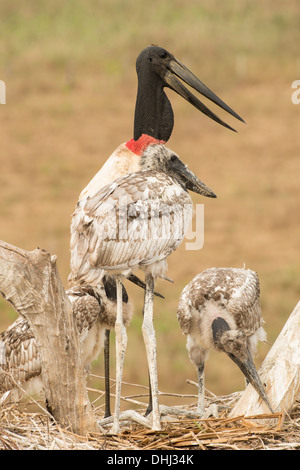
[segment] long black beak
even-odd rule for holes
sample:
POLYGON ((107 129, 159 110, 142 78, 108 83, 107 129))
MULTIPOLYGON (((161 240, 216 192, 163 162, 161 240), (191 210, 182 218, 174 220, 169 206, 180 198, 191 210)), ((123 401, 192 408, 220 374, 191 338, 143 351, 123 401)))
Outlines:
POLYGON ((174 58, 169 63, 167 71, 163 74, 162 78, 168 87, 172 89, 203 113, 218 123, 227 128, 236 132, 233 128, 222 120, 208 108, 183 85, 177 78, 178 77, 182 79, 187 84, 204 96, 233 116, 239 120, 245 122, 242 118, 225 103, 216 95, 203 83, 185 66, 174 58))
POLYGON ((265 403, 268 407, 272 413, 274 413, 267 396, 264 388, 262 384, 254 363, 251 355, 249 349, 247 349, 247 357, 244 361, 229 353, 227 353, 230 358, 236 363, 243 373, 247 380, 254 388, 265 403))
POLYGON ((222 336, 226 331, 230 331, 230 328, 227 322, 221 317, 217 317, 212 323, 212 328, 213 338, 214 342, 217 347, 225 352, 237 365, 243 373, 246 379, 254 388, 265 403, 273 414, 274 412, 270 404, 264 388, 262 384, 258 374, 249 349, 247 346, 246 354, 246 358, 243 359, 232 353, 226 350, 222 341, 222 336))
POLYGON ((185 187, 186 189, 204 196, 206 197, 215 198, 217 197, 215 193, 203 182, 185 165, 178 159, 175 164, 172 165, 172 170, 177 176, 180 181, 185 187))

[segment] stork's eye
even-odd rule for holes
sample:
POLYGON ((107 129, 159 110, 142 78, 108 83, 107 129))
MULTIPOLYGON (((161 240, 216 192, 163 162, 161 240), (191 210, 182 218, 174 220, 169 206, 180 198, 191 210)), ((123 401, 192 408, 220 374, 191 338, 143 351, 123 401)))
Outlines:
POLYGON ((168 55, 166 51, 161 51, 160 54, 159 54, 162 59, 163 59, 167 58, 167 54, 168 55))

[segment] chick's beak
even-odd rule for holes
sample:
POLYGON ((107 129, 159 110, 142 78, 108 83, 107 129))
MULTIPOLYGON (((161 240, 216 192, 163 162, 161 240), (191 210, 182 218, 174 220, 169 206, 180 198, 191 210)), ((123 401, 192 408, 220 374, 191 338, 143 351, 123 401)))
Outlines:
POLYGON ((245 360, 242 360, 231 354, 227 355, 236 363, 243 373, 248 382, 252 385, 262 399, 268 407, 273 414, 274 412, 268 398, 255 366, 249 349, 247 349, 247 356, 245 360))
POLYGON ((179 175, 180 179, 184 184, 186 189, 199 194, 206 197, 215 198, 217 197, 215 193, 202 181, 190 170, 189 170, 187 166, 183 164, 179 164, 181 165, 177 165, 176 170, 174 167, 173 170, 179 175))

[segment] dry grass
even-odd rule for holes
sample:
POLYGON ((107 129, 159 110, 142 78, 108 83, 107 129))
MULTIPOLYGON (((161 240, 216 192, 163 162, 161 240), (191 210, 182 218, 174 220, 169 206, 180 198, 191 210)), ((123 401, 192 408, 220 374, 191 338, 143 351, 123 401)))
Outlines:
MULTIPOLYGON (((176 321, 176 307, 181 290, 199 271, 212 266, 246 266, 256 270, 260 276, 263 313, 270 344, 275 340, 300 297, 299 241, 300 237, 299 203, 300 199, 299 119, 300 106, 291 103, 291 83, 299 78, 300 68, 298 56, 300 6, 298 0, 288 2, 269 0, 260 3, 240 0, 201 2, 163 2, 157 0, 147 3, 128 0, 126 10, 121 1, 75 0, 63 6, 51 0, 18 2, 3 0, 0 6, 0 78, 7 84, 7 104, 0 107, 1 148, 0 155, 0 239, 29 250, 39 246, 58 256, 59 271, 66 287, 69 270, 69 234, 70 218, 82 189, 120 143, 131 138, 136 87, 135 58, 142 48, 151 43, 158 43, 170 50, 247 121, 247 126, 228 118, 228 122, 237 126, 237 135, 211 122, 174 94, 169 93, 175 112, 175 128, 169 144, 218 195, 217 201, 194 200, 205 204, 205 240, 203 250, 187 252, 183 244, 169 259, 169 274, 176 282, 171 286, 161 282, 156 286, 167 299, 155 302, 155 323, 157 334, 160 389, 189 394, 186 378, 196 376, 187 356, 185 342, 176 321)), ((128 332, 128 346, 124 367, 125 381, 147 384, 146 361, 141 332, 142 293, 128 286, 136 313, 128 332)), ((226 395, 243 387, 243 376, 227 358, 212 354, 207 365, 207 386, 217 394, 226 395)), ((15 317, 15 312, 0 298, 0 327, 5 330, 15 317)), ((269 346, 264 343, 259 350, 257 365, 266 356, 269 346)), ((103 375, 102 358, 92 366, 97 375, 103 375)), ((99 388, 99 379, 88 384, 93 388, 99 388)), ((211 106, 223 119, 225 114, 211 106)))
MULTIPOLYGON (((37 412, 31 412, 19 405, 6 405, 0 409, 0 449, 19 450, 92 450, 131 451, 146 450, 150 451, 161 450, 173 451, 192 450, 289 450, 300 449, 300 402, 296 402, 289 415, 284 415, 280 413, 247 417, 228 418, 228 413, 241 394, 237 392, 229 395, 217 397, 206 396, 207 405, 217 404, 221 412, 220 417, 199 420, 195 418, 179 417, 171 413, 163 418, 162 430, 157 433, 132 422, 123 423, 121 434, 112 436, 105 431, 91 434, 85 437, 73 434, 62 428, 50 418, 48 414, 40 408, 37 412), (261 418, 267 418, 271 424, 262 424, 261 418)), ((193 412, 196 403, 188 405, 177 405, 175 409, 193 412)), ((96 416, 100 419, 104 416, 100 408, 95 408, 96 416)), ((140 408, 138 412, 143 413, 146 408, 140 408)), ((178 401, 185 399, 183 395, 178 401)))

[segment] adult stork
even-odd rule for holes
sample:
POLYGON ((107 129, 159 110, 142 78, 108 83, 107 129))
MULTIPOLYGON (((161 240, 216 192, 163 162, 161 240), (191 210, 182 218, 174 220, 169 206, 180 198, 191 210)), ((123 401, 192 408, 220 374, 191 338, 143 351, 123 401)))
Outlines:
MULTIPOLYGON (((136 62, 136 68, 138 79, 138 86, 135 109, 133 138, 121 144, 112 154, 98 172, 81 192, 76 211, 72 219, 80 217, 80 208, 84 206, 87 200, 92 197, 104 186, 120 177, 140 170, 140 160, 144 150, 153 143, 166 143, 170 138, 174 125, 174 113, 170 102, 165 92, 165 88, 169 88, 177 93, 190 103, 197 109, 221 125, 229 129, 234 130, 209 109, 183 85, 182 81, 239 120, 244 122, 242 118, 218 97, 185 66, 164 48, 157 46, 147 46, 139 55, 136 62)), ((106 335, 105 357, 108 357, 109 331, 106 335)), ((76 221, 73 220, 71 227, 71 239, 73 235, 72 231, 74 226, 76 227, 76 221)), ((105 371, 109 370, 106 364, 105 371)), ((74 248, 72 244, 71 254, 74 248)), ((139 280, 130 278, 136 282, 139 280)), ((149 402, 148 411, 151 407, 149 402)))
POLYGON ((204 365, 210 350, 225 352, 238 366, 246 377, 246 382, 250 382, 267 406, 273 412, 265 391, 254 364, 253 358, 258 340, 264 341, 266 335, 263 325, 260 303, 260 288, 258 274, 250 269, 230 268, 210 268, 198 274, 182 291, 178 306, 178 320, 183 333, 187 336, 187 347, 190 360, 196 367, 198 371, 198 403, 197 410, 200 415, 204 415, 205 407, 204 365))
POLYGON ((159 143, 147 147, 140 160, 140 171, 122 177, 101 189, 77 208, 72 221, 71 262, 72 271, 70 275, 72 282, 86 282, 96 286, 104 270, 116 279, 117 287, 117 317, 115 325, 116 339, 116 400, 112 433, 119 433, 120 398, 123 364, 127 341, 126 329, 122 319, 122 306, 121 297, 122 279, 136 269, 145 270, 145 287, 144 316, 142 329, 146 349, 152 394, 152 427, 155 431, 160 429, 156 356, 156 342, 153 324, 153 295, 155 278, 165 273, 167 269, 167 257, 179 246, 183 239, 192 215, 192 201, 188 193, 188 189, 207 197, 217 197, 210 189, 192 173, 174 152, 159 143))
POLYGON ((134 130, 132 139, 119 145, 99 171, 82 191, 79 197, 79 202, 93 196, 102 187, 120 177, 139 170, 141 154, 148 145, 156 142, 167 143, 172 133, 174 125, 174 115, 172 106, 165 92, 165 87, 173 90, 204 114, 219 124, 229 129, 234 130, 207 107, 187 88, 183 85, 182 81, 240 121, 245 121, 215 94, 186 67, 164 48, 157 46, 147 46, 139 55, 136 61, 136 68, 138 79, 138 86, 134 117, 134 130))

